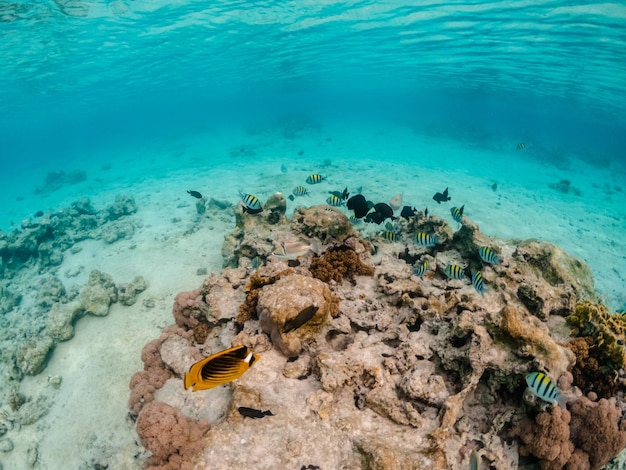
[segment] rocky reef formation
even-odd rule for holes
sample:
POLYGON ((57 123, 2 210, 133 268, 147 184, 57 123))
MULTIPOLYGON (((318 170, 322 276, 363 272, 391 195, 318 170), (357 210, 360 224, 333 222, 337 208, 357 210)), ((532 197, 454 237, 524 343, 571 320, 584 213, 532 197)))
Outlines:
MULTIPOLYGON (((599 468, 626 446, 622 421, 624 410, 622 379, 617 378, 612 398, 599 400, 589 391, 590 377, 575 372, 578 350, 566 343, 583 333, 589 352, 603 344, 622 344, 617 330, 598 326, 580 331, 576 319, 600 316, 588 267, 555 246, 533 240, 504 242, 487 237, 467 218, 456 232, 441 218, 419 216, 397 224, 402 242, 388 242, 376 234, 360 235, 340 211, 324 206, 296 209, 291 220, 284 218, 283 197, 277 193, 261 214, 237 214, 235 230, 225 238, 224 250, 225 269, 221 275, 210 275, 198 289, 178 294, 173 310, 175 323, 143 349, 144 369, 133 376, 129 406, 142 443, 153 454, 146 468, 303 468, 434 469, 467 468, 471 450, 479 452, 482 468, 519 468, 539 462, 542 468, 599 468), (226 385, 200 392, 185 391, 181 379, 192 364, 205 356, 235 345, 248 345, 261 358, 241 378, 226 385), (555 379, 570 401, 566 410, 527 396, 525 374, 542 370, 555 379), (270 255, 282 240, 320 241, 323 247, 318 254, 311 251, 292 261, 270 255), (482 272, 487 288, 482 296, 467 279, 449 280, 443 270, 450 262, 482 272), (411 242, 416 230, 437 234, 441 244, 428 249, 411 242), (484 265, 478 254, 479 246, 492 246, 501 258, 500 264, 484 265), (238 406, 270 410, 274 415, 255 420, 240 415, 238 406), (413 265, 428 259, 431 268, 420 277, 413 274, 413 265), (165 414, 175 427, 147 427, 140 423, 156 423, 165 414), (259 255, 266 263, 254 270, 251 260, 259 255), (187 444, 169 429, 182 428, 187 444)), ((613 361, 606 372, 616 375, 621 363, 613 361)))
POLYGON ((22 268, 35 267, 40 270, 60 265, 63 260, 63 252, 73 247, 77 242, 87 239, 100 239, 108 243, 132 236, 134 232, 134 222, 125 216, 133 214, 138 210, 133 196, 117 196, 115 202, 101 210, 96 210, 88 198, 77 200, 68 208, 53 212, 46 212, 39 218, 25 219, 21 224, 21 229, 7 234, 0 231, 0 279, 10 279, 16 276, 22 268))

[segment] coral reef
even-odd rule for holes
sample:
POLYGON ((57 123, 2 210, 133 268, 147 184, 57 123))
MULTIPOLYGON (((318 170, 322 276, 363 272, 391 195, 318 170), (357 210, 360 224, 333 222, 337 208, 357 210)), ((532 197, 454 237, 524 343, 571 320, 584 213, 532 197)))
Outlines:
POLYGON ((15 230, 9 234, 0 233, 0 271, 4 278, 12 278, 25 266, 35 264, 42 268, 61 264, 64 251, 70 248, 78 241, 86 239, 101 239, 111 243, 132 233, 134 229, 133 221, 126 217, 138 211, 133 196, 118 196, 114 203, 99 211, 95 210, 88 198, 84 198, 73 202, 68 209, 44 213, 41 218, 22 220, 21 230, 15 230))
MULTIPOLYGON (((297 208, 291 220, 260 214, 238 214, 235 230, 224 239, 225 269, 208 277, 200 288, 178 295, 174 307, 175 327, 168 327, 144 356, 145 370, 136 374, 131 383, 131 412, 151 421, 149 401, 166 403, 189 419, 206 419, 211 427, 194 445, 206 449, 183 460, 199 468, 299 468, 313 465, 322 468, 466 468, 471 448, 479 450, 482 461, 494 468, 517 468, 520 451, 546 468, 593 468, 616 455, 624 446, 620 436, 621 404, 580 405, 570 402, 572 412, 540 402, 524 403, 525 375, 535 370, 547 371, 571 397, 579 396, 576 377, 569 373, 583 348, 566 347, 573 326, 564 319, 577 311, 577 302, 595 299, 591 275, 586 265, 553 246, 535 241, 501 241, 488 238, 468 219, 456 233, 441 219, 418 214, 412 221, 397 221, 401 242, 389 243, 374 235, 364 241, 339 211, 325 207, 297 208), (226 386, 195 393, 183 390, 182 376, 192 363, 213 352, 243 343, 260 356, 254 367, 226 386), (278 240, 295 239, 321 240, 322 250, 287 261, 270 255, 278 240), (482 270, 488 288, 482 297, 467 281, 447 279, 442 268, 451 262, 482 270), (440 238, 437 248, 424 248, 413 243, 411 233, 419 228, 440 238), (495 246, 502 260, 498 265, 483 265, 477 252, 482 245, 495 246), (238 405, 273 411, 273 415, 251 422, 236 412, 238 405), (600 436, 604 427, 610 435, 603 450, 592 450, 590 431, 600 436), (413 263, 427 258, 433 268, 422 277, 413 276, 413 263), (266 258, 265 265, 251 270, 253 256, 266 258), (280 447, 280 456, 267 450, 280 447)), ((152 440, 149 449, 160 459, 174 450, 165 443, 163 454, 152 440)), ((591 352, 599 338, 595 336, 586 348, 591 352)))
POLYGON ((610 400, 603 399, 596 401, 583 397, 569 404, 569 411, 559 407, 553 407, 550 412, 544 411, 537 414, 534 419, 526 418, 512 432, 511 436, 519 436, 523 444, 520 448, 520 455, 533 455, 538 458, 541 468, 549 470, 566 468, 577 469, 600 469, 626 447, 626 429, 622 424, 624 410, 617 408, 614 399, 610 400))
POLYGON ((327 249, 322 257, 314 258, 311 262, 310 271, 314 277, 328 283, 332 280, 339 283, 345 278, 353 279, 355 275, 362 275, 373 276, 374 272, 374 268, 363 263, 360 259, 356 251, 350 247, 345 245, 340 246, 327 249))
POLYGON ((146 469, 173 470, 190 470, 194 468, 190 461, 192 456, 204 448, 202 437, 208 428, 208 423, 186 417, 177 409, 159 401, 155 401, 146 405, 137 418, 137 431, 140 437, 141 443, 152 454, 146 465, 146 469))

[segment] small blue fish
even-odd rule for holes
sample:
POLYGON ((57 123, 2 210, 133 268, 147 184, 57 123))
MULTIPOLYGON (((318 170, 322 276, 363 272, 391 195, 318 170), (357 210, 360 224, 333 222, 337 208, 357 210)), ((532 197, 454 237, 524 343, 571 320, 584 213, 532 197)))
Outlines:
POLYGON ((462 267, 455 264, 448 264, 444 269, 444 274, 451 279, 460 280, 465 278, 465 271, 462 267))
POLYGON ((433 247, 439 242, 437 237, 433 235, 427 234, 423 232, 418 232, 414 237, 414 242, 420 246, 429 247, 433 247))
POLYGON ((246 194, 240 191, 239 190, 239 195, 243 203, 246 207, 248 209, 255 211, 261 209, 261 204, 258 198, 255 196, 251 194, 246 194))
POLYGON ((335 195, 330 195, 326 200, 327 204, 334 207, 338 207, 342 205, 343 203, 342 199, 339 197, 335 195))
POLYGON ((419 277, 421 277, 428 269, 429 265, 429 261, 425 259, 425 261, 418 265, 414 267, 413 272, 413 274, 419 277))
POLYGON ((382 234, 383 238, 388 241, 395 242, 400 240, 401 236, 394 231, 386 230, 382 232, 382 234))
POLYGON ((306 183, 311 184, 317 184, 321 182, 321 181, 325 179, 326 178, 320 175, 321 174, 313 173, 306 178, 306 183))
POLYGON ((496 252, 491 247, 485 246, 481 246, 479 249, 479 255, 482 260, 487 263, 492 264, 499 264, 499 258, 496 252))
POLYGON ((526 376, 527 385, 534 395, 543 400, 552 404, 557 404, 565 409, 565 404, 567 400, 565 397, 561 396, 559 388, 555 384, 547 375, 541 372, 532 372, 526 376))
POLYGON ((457 223, 462 224, 462 218, 464 209, 464 205, 459 208, 457 207, 452 207, 450 211, 453 218, 457 223))
POLYGON ((485 291, 484 279, 481 272, 480 271, 476 271, 472 274, 471 278, 472 284, 477 292, 483 296, 485 291))
POLYGON ((307 189, 304 187, 300 185, 295 188, 292 190, 293 195, 298 196, 303 196, 308 195, 307 189))
POLYGON ((470 470, 478 470, 479 468, 479 458, 477 453, 476 450, 472 450, 471 454, 470 455, 470 464, 469 466, 470 470))

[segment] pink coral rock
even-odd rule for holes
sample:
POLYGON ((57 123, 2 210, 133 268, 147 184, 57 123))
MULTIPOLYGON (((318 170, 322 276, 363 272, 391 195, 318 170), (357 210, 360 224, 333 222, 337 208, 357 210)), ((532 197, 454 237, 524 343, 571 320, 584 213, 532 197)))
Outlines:
POLYGON ((161 401, 154 401, 144 406, 137 419, 137 431, 142 445, 153 454, 146 464, 146 469, 157 470, 164 470, 168 469, 182 470, 193 469, 193 458, 204 449, 204 443, 203 436, 210 427, 206 421, 196 420, 185 417, 181 412, 161 401))

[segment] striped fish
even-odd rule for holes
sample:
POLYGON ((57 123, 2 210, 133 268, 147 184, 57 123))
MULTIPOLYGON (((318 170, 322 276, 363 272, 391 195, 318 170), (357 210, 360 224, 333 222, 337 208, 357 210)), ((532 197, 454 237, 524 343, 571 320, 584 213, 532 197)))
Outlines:
POLYGON ((472 274, 471 278, 472 284, 477 292, 483 296, 485 291, 484 279, 481 272, 480 271, 476 271, 472 274))
POLYGON ((499 258, 496 252, 491 247, 485 246, 481 246, 479 249, 479 255, 482 260, 487 263, 492 264, 499 264, 499 258))
POLYGON ((338 207, 342 205, 343 203, 342 199, 339 197, 335 195, 330 195, 326 200, 327 204, 334 207, 338 207))
POLYGON ((306 183, 311 184, 317 184, 321 182, 321 181, 325 178, 320 175, 321 174, 313 173, 306 178, 306 183))
POLYGON ((522 142, 522 143, 517 144, 516 149, 517 150, 522 150, 526 149, 527 145, 527 144, 522 142))
POLYGON ((457 223, 462 224, 462 218, 464 209, 464 205, 459 208, 457 207, 452 207, 450 211, 453 218, 457 223))
POLYGON ((451 279, 459 280, 465 278, 465 271, 462 267, 455 264, 448 264, 444 269, 444 273, 451 279))
POLYGON ((240 191, 239 190, 239 195, 243 203, 248 209, 255 210, 261 209, 261 205, 259 199, 255 196, 251 194, 246 194, 240 191))
POLYGON ((565 408, 565 403, 566 399, 560 395, 560 390, 550 378, 545 374, 541 372, 532 372, 526 376, 526 383, 534 395, 549 403, 556 404, 565 408))
POLYGON ((386 230, 382 232, 382 236, 385 240, 393 242, 399 241, 401 236, 394 231, 386 230))
POLYGON ((308 194, 306 188, 300 185, 295 188, 294 188, 292 192, 294 196, 303 196, 308 194))
POLYGON ((426 260, 425 261, 418 265, 414 267, 413 272, 413 274, 419 277, 421 277, 427 270, 429 266, 429 262, 430 261, 426 260))
POLYGON ((427 247, 431 247, 435 246, 438 242, 438 238, 436 236, 424 233, 425 232, 418 232, 414 237, 414 242, 421 246, 427 247))
POLYGON ((349 219, 352 224, 357 224, 361 223, 361 219, 357 218, 355 215, 351 215, 350 214, 349 219))

